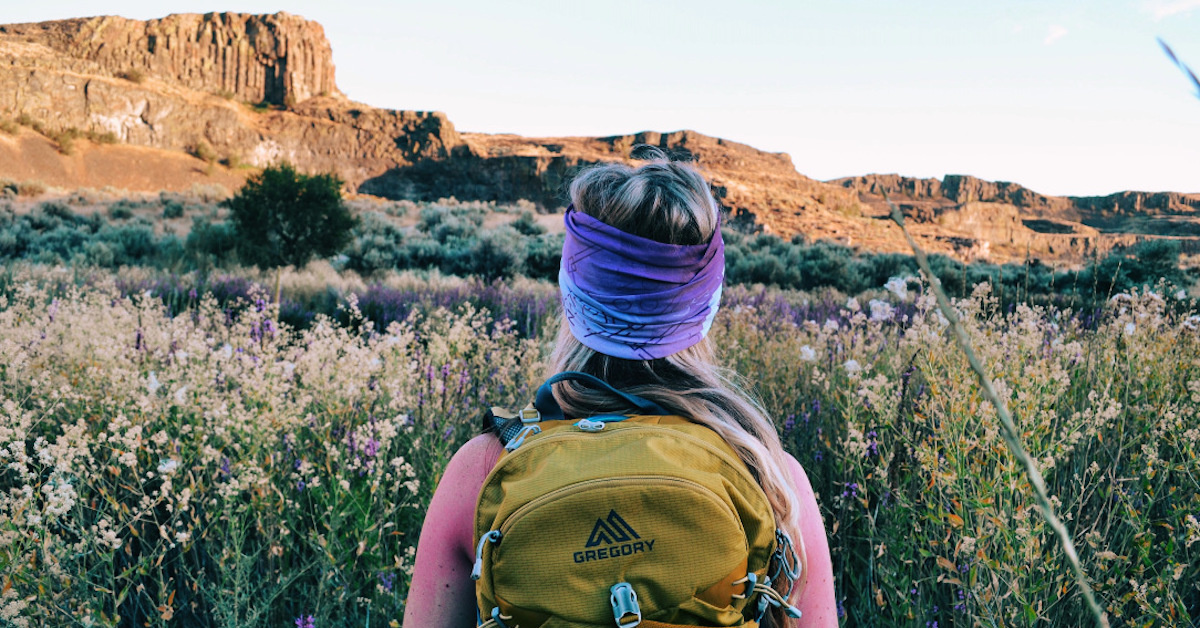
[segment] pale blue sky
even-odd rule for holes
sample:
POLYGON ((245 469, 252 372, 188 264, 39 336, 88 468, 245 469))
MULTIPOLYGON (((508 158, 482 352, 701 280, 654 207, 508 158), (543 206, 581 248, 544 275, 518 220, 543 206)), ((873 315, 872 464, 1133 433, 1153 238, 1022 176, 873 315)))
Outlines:
POLYGON ((850 0, 771 2, 652 1, 564 2, 301 0, 58 0, 38 3, 3 0, 2 22, 21 22, 109 13, 144 19, 179 12, 284 10, 321 22, 332 44, 339 86, 350 98, 380 107, 445 111, 459 130, 534 136, 607 135, 688 128, 790 155, 799 172, 820 179, 877 172, 934 178, 952 172, 1017 182, 1047 194, 1104 194, 1126 189, 1200 192, 1200 98, 1154 42, 1161 35, 1184 61, 1200 72, 1200 0, 1097 0, 949 1, 850 0))

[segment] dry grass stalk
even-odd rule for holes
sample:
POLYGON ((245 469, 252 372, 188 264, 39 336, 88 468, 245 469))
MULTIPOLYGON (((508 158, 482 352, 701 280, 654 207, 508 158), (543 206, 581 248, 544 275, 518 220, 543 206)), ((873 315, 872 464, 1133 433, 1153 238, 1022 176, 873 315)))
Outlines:
POLYGON ((930 268, 927 257, 905 227, 903 214, 885 193, 884 197, 890 207, 892 219, 901 229, 932 289, 939 309, 950 323, 956 342, 966 356, 970 366, 976 375, 985 398, 993 405, 1002 424, 1001 433, 1010 450, 1022 465, 1033 488, 1042 514, 1057 536, 1061 546, 1073 569, 1078 586, 1099 628, 1109 628, 1108 618, 1097 602, 1089 580, 1083 568, 1070 534, 1065 525, 1056 514, 1047 491, 1044 479, 1036 463, 1025 450, 1006 403, 998 395, 986 370, 974 351, 966 331, 943 289, 940 281, 930 268))

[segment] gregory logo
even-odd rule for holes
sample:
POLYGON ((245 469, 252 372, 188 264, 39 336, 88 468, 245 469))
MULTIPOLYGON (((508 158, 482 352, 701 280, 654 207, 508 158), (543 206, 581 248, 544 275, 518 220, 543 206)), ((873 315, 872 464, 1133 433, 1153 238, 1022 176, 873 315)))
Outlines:
POLYGON ((575 552, 573 556, 574 562, 580 563, 617 557, 652 551, 655 540, 641 540, 641 536, 614 510, 610 510, 606 517, 597 519, 588 538, 585 548, 599 548, 575 552))

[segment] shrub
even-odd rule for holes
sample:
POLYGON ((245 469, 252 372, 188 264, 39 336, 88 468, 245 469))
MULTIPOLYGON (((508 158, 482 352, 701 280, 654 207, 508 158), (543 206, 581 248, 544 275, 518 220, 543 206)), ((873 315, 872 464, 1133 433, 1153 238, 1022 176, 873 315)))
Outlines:
POLYGON ((141 84, 146 80, 146 75, 142 69, 134 68, 123 72, 118 75, 121 78, 137 84, 141 84))
POLYGON ((237 245, 237 238, 233 228, 229 223, 213 223, 203 217, 193 217, 193 223, 184 245, 185 252, 195 265, 201 268, 224 265, 234 261, 237 245))
POLYGON ((330 257, 349 242, 351 229, 358 223, 346 207, 341 195, 342 180, 332 174, 306 175, 298 172, 291 164, 284 163, 266 169, 250 178, 240 190, 223 204, 231 210, 231 221, 239 238, 239 251, 244 261, 262 268, 277 268, 289 265, 302 268, 314 257, 330 257))
POLYGON ((511 223, 512 228, 522 235, 529 236, 536 236, 546 233, 546 228, 537 222, 532 212, 528 211, 523 211, 516 220, 511 223))
POLYGON ((15 135, 19 130, 19 125, 13 120, 5 118, 5 119, 0 120, 0 132, 10 135, 15 135))
POLYGON ((226 199, 230 196, 229 190, 222 185, 217 183, 194 183, 188 192, 194 197, 204 203, 210 203, 226 199))
POLYGON ((216 153, 208 143, 203 140, 199 140, 191 149, 191 154, 197 158, 209 164, 213 163, 216 159, 216 153))
POLYGON ((87 137, 89 140, 99 144, 117 144, 120 138, 114 133, 110 131, 96 131, 92 130, 87 132, 87 137))
POLYGON ((163 218, 168 219, 179 218, 184 215, 184 204, 177 200, 166 201, 163 207, 163 218))
POLYGON ((131 218, 133 215, 133 204, 126 199, 122 199, 109 206, 108 211, 108 215, 111 219, 122 220, 131 218))

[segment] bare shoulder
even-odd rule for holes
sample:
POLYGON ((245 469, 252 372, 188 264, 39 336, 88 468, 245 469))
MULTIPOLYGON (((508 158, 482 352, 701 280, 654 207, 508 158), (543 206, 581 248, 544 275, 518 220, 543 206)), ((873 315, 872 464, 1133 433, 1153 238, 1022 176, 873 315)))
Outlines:
POLYGON ((800 463, 790 454, 786 454, 787 464, 791 472, 793 480, 798 491, 803 496, 813 495, 813 489, 806 473, 800 463))
POLYGON ((488 474, 494 466, 503 450, 499 440, 493 434, 481 434, 468 441, 455 453, 448 464, 440 483, 452 487, 473 488, 470 497, 474 499, 488 474))

